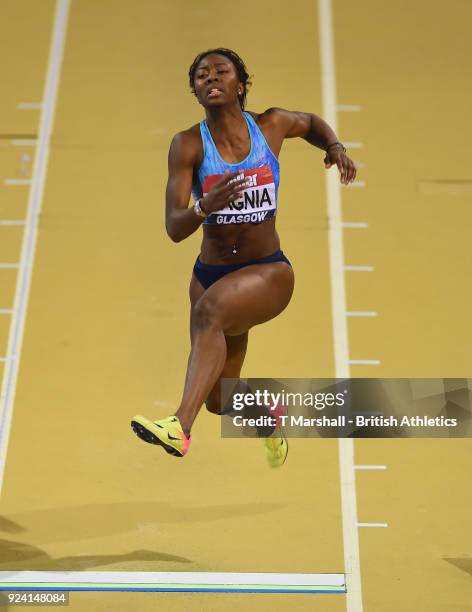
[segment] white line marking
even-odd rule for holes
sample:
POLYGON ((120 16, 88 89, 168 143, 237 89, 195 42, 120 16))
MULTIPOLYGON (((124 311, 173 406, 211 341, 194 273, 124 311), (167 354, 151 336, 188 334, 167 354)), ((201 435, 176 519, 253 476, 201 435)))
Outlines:
POLYGON ((11 139, 11 144, 15 146, 35 146, 37 141, 35 140, 37 139, 13 139, 12 141, 11 139))
MULTIPOLYGON (((55 14, 48 63, 39 128, 37 154, 35 158, 33 172, 34 179, 29 194, 26 218, 27 222, 23 235, 20 271, 17 278, 15 296, 9 334, 7 354, 20 356, 22 342, 37 238, 37 228, 45 182, 49 153, 49 143, 53 127, 54 115, 69 9, 69 0, 56 0, 55 14)), ((4 475, 19 365, 19 359, 8 359, 3 378, 0 399, 0 493, 3 483, 4 475)))
POLYGON ((350 149, 354 148, 359 149, 359 148, 363 148, 363 143, 361 142, 345 142, 343 143, 346 148, 350 148, 350 149))
POLYGON ((24 220, 0 220, 0 225, 10 226, 12 225, 14 226, 19 225, 23 225, 27 222, 24 220))
POLYGON ((16 106, 17 109, 24 110, 41 109, 42 107, 42 103, 40 102, 21 102, 23 103, 18 103, 16 106))
POLYGON ((361 470, 386 470, 388 466, 384 465, 356 465, 355 464, 354 469, 361 470))
POLYGON ((11 309, 0 309, 0 314, 9 314, 13 313, 13 310, 11 309))
POLYGON ((29 176, 31 173, 30 165, 31 159, 30 154, 26 152, 23 152, 21 159, 20 168, 20 174, 24 176, 29 176))
POLYGON ((18 263, 0 263, 0 268, 19 268, 20 266, 20 264, 18 263))
POLYGON ((368 222, 343 222, 342 225, 343 228, 368 228, 368 222))
POLYGON ((338 104, 336 108, 338 111, 353 112, 358 112, 362 109, 360 105, 346 105, 338 104))
POLYGON ((377 316, 377 312, 373 311, 348 311, 347 313, 346 311, 346 316, 351 317, 375 317, 377 316))
POLYGON ((363 359, 365 360, 360 359, 358 360, 350 359, 349 362, 352 365, 378 365, 382 362, 380 360, 370 359, 363 359))
POLYGON ((388 527, 388 524, 386 523, 357 523, 358 527, 388 527))
POLYGON ((28 185, 32 184, 32 179, 5 179, 3 184, 10 185, 28 185))
POLYGON ((374 267, 373 266, 363 265, 345 265, 344 268, 345 271, 363 271, 370 272, 374 271, 374 267))
POLYGON ((12 590, 19 587, 31 589, 45 589, 54 585, 61 590, 84 590, 88 588, 94 591, 136 591, 140 590, 153 591, 196 591, 203 590, 209 592, 241 591, 262 592, 280 591, 316 593, 318 592, 345 593, 345 574, 311 574, 265 573, 201 572, 94 572, 80 571, 76 572, 42 571, 1 571, 0 576, 0 590, 12 590))
MULTIPOLYGON (((335 172, 326 172, 328 217, 331 221, 328 231, 330 266, 333 340, 336 378, 349 378, 350 374, 348 359, 348 339, 344 272, 344 256, 341 202, 341 189, 335 172)), ((346 597, 347 612, 363 612, 359 543, 357 524, 357 506, 354 461, 354 444, 351 438, 339 439, 339 457, 344 556, 347 592, 346 597)), ((332 0, 318 0, 322 105, 324 118, 336 133, 337 132, 336 95, 336 85, 332 13, 332 0)))

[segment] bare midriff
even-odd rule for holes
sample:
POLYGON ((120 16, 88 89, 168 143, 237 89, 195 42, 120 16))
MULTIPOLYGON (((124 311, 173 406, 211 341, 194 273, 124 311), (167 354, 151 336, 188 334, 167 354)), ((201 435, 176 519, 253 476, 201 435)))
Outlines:
POLYGON ((269 220, 259 224, 242 224, 229 227, 224 227, 217 225, 203 225, 204 234, 201 249, 200 259, 203 263, 214 264, 232 264, 243 263, 250 260, 262 258, 270 255, 280 249, 280 242, 278 234, 275 228, 275 216, 269 220))

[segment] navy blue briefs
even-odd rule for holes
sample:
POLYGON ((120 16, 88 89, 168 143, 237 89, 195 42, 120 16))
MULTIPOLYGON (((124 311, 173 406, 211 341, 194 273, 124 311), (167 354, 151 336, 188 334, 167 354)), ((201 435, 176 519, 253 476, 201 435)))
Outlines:
POLYGON ((196 277, 205 289, 209 288, 214 283, 227 274, 233 272, 249 265, 269 263, 283 261, 290 265, 290 262, 281 249, 271 255, 258 259, 251 260, 246 262, 235 264, 207 264, 200 261, 198 256, 193 269, 193 271, 196 277))

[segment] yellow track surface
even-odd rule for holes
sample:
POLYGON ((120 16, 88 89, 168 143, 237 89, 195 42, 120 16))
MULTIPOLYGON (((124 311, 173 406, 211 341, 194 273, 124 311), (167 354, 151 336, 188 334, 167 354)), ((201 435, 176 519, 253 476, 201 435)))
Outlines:
MULTIPOLYGON (((279 471, 266 468, 263 446, 256 440, 221 440, 218 419, 202 410, 195 426, 191 454, 180 462, 137 440, 128 424, 135 412, 165 417, 180 401, 189 344, 187 287, 200 236, 175 245, 166 236, 163 222, 168 145, 173 134, 203 119, 203 112, 189 91, 186 71, 197 53, 215 45, 234 48, 246 61, 254 81, 247 108, 259 112, 271 106, 322 114, 317 4, 313 1, 223 4, 215 1, 72 0, 16 395, 2 497, 0 570, 344 572, 337 440, 292 440, 288 463, 279 471)), ((372 273, 346 273, 347 310, 377 311, 378 317, 349 319, 350 355, 355 359, 380 359, 380 366, 352 366, 351 376, 468 377, 471 368, 470 193, 434 181, 470 179, 471 91, 469 74, 471 5, 460 1, 399 3, 333 1, 338 103, 361 105, 360 112, 338 112, 338 135, 343 142, 363 142, 347 153, 362 165, 356 178, 366 184, 342 189, 344 220, 369 222, 369 229, 345 229, 344 242, 346 264, 375 266, 372 273)), ((356 440, 356 463, 388 465, 386 471, 357 472, 358 515, 361 522, 388 522, 389 528, 360 530, 361 571, 365 612, 464 612, 472 610, 472 531, 470 527, 470 440, 409 440, 356 440)), ((244 375, 254 377, 334 377, 325 181, 322 152, 297 139, 285 143, 281 156, 279 233, 296 275, 295 295, 288 309, 277 319, 251 331, 244 375)), ((29 186, 4 184, 4 180, 30 174, 35 147, 12 145, 13 136, 37 135, 39 111, 17 109, 17 103, 41 101, 55 4, 52 0, 2 0, 0 50, 5 62, 0 110, 1 219, 24 219, 29 186)), ((72 593, 70 608, 75 611, 177 610, 346 610, 345 595, 284 595, 144 593, 72 593)), ((18 262, 23 227, 0 227, 0 262, 18 262)), ((0 268, 0 309, 12 308, 17 270, 0 268)), ((0 351, 6 350, 11 317, 0 314, 0 351)))

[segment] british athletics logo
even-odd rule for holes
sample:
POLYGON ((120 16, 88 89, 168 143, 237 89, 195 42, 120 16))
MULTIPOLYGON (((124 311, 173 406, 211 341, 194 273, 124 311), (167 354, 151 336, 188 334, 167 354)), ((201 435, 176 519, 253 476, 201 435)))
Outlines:
MULTIPOLYGON (((224 208, 210 215, 203 223, 210 224, 227 224, 260 223, 274 216, 277 207, 274 180, 270 166, 262 166, 257 168, 242 170, 232 181, 238 180, 242 176, 246 177, 247 187, 239 194, 238 199, 232 201, 224 208)), ((204 181, 202 190, 204 197, 212 187, 223 175, 208 175, 204 181)))

